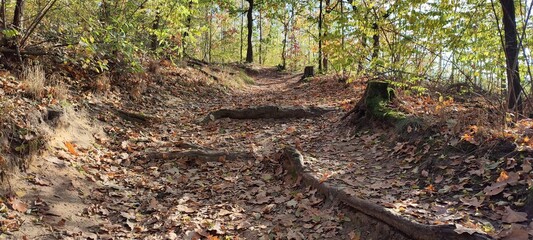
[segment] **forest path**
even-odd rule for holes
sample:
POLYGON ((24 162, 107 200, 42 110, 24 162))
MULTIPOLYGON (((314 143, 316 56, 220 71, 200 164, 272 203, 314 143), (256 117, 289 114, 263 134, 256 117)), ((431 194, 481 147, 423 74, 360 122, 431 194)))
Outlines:
MULTIPOLYGON (((75 144, 73 148, 56 147, 49 150, 47 159, 31 170, 36 179, 13 187, 16 192, 25 191, 23 199, 33 209, 42 209, 35 213, 40 220, 36 221, 29 215, 15 237, 37 239, 91 238, 108 239, 221 239, 228 237, 243 239, 348 239, 360 235, 340 207, 327 202, 313 189, 303 188, 285 175, 277 159, 283 146, 300 146, 333 123, 341 111, 329 113, 317 118, 238 120, 222 119, 206 123, 200 122, 209 112, 221 108, 232 108, 265 105, 307 106, 331 104, 332 95, 339 101, 352 92, 345 88, 344 95, 325 91, 305 83, 298 83, 298 76, 278 73, 271 68, 254 74, 255 84, 229 93, 211 91, 209 87, 184 91, 183 85, 169 78, 158 84, 151 84, 140 100, 132 101, 112 94, 100 99, 88 100, 91 117, 102 121, 106 136, 94 135, 97 141, 87 147, 75 144), (157 120, 142 123, 126 121, 107 106, 156 116, 157 120)), ((333 85, 343 86, 335 81, 333 85)))

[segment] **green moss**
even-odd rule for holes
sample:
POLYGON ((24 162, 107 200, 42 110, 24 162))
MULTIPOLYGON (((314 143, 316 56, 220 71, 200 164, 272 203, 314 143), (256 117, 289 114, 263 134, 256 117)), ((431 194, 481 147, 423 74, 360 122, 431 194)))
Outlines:
POLYGON ((406 115, 403 113, 392 109, 387 106, 390 100, 389 99, 385 99, 382 97, 378 95, 371 98, 367 98, 366 103, 371 115, 379 119, 387 121, 391 121, 394 123, 405 119, 406 115))

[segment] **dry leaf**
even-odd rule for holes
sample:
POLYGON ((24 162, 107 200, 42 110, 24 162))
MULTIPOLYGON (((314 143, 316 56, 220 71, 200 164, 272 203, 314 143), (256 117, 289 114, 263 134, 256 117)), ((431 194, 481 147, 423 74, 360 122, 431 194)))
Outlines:
POLYGON ((522 167, 522 172, 526 174, 530 172, 533 169, 531 164, 528 160, 524 160, 524 161, 521 167, 522 167))
POLYGON ((503 182, 507 180, 508 180, 509 177, 506 171, 505 170, 501 170, 503 171, 501 172, 499 177, 497 178, 496 182, 503 182))
POLYGON ((484 233, 484 232, 480 230, 471 228, 468 228, 460 224, 455 224, 456 229, 454 231, 459 234, 467 233, 471 235, 475 233, 485 234, 484 233))
POLYGON ((479 200, 475 197, 469 198, 463 197, 459 199, 466 205, 471 206, 478 208, 481 207, 482 203, 483 203, 483 199, 479 200))
POLYGON ((20 200, 16 198, 11 198, 9 202, 11 205, 12 209, 13 209, 19 212, 23 213, 27 211, 28 209, 28 205, 20 200))
POLYGON ((75 151, 75 147, 72 143, 68 142, 64 142, 64 144, 67 148, 69 153, 75 156, 78 156, 78 154, 76 150, 75 151))
POLYGON ((498 182, 500 183, 495 183, 490 186, 487 186, 484 190, 485 194, 488 196, 493 196, 498 194, 502 192, 505 188, 507 184, 506 182, 498 182))
POLYGON ((500 239, 509 240, 528 240, 528 232, 525 226, 517 224, 512 224, 510 229, 499 234, 498 237, 500 237, 500 239))
POLYGON ((508 206, 506 207, 505 208, 505 212, 502 217, 502 221, 506 223, 514 223, 527 221, 527 213, 523 212, 517 212, 513 210, 508 206))

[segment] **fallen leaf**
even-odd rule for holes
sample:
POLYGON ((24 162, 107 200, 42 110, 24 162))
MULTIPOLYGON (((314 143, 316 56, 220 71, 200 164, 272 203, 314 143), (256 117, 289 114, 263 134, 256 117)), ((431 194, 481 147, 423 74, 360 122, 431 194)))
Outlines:
POLYGON ((506 231, 501 232, 498 236, 500 239, 509 240, 528 240, 528 232, 525 226, 517 224, 512 224, 510 229, 506 231))
POLYGON ((507 185, 507 183, 505 182, 497 182, 499 183, 495 183, 490 186, 487 186, 484 190, 485 194, 488 196, 492 196, 496 195, 500 193, 504 190, 507 185))
POLYGON ((290 207, 294 207, 296 206, 298 202, 294 199, 291 200, 287 202, 286 203, 287 206, 290 207))
POLYGON ((506 171, 504 170, 502 170, 499 176, 496 181, 497 183, 506 181, 506 179, 507 181, 509 177, 506 171))
POLYGON ((11 205, 12 209, 13 209, 19 212, 23 213, 27 211, 28 209, 28 205, 20 200, 16 198, 11 198, 9 202, 11 205))
POLYGON ((472 206, 477 208, 481 207, 482 203, 483 203, 483 199, 480 200, 475 197, 470 198, 462 197, 460 199, 465 205, 472 206))
POLYGON ((523 212, 517 212, 513 210, 508 206, 506 207, 505 208, 505 212, 502 217, 502 221, 506 223, 514 223, 527 221, 527 213, 523 212))
POLYGON ((190 213, 196 212, 195 211, 195 210, 191 208, 187 207, 189 206, 181 205, 181 204, 177 206, 177 210, 181 212, 190 213))
POLYGON ((480 230, 466 227, 460 224, 455 224, 456 229, 454 231, 459 234, 467 233, 471 235, 475 233, 478 233, 483 234, 485 233, 480 230))
POLYGON ((64 144, 67 148, 69 153, 75 156, 78 156, 78 154, 76 150, 75 151, 75 147, 72 143, 68 142, 64 142, 64 144))
POLYGON ((524 160, 524 161, 521 167, 522 167, 522 172, 525 174, 529 173, 532 169, 533 169, 531 164, 528 160, 524 160))

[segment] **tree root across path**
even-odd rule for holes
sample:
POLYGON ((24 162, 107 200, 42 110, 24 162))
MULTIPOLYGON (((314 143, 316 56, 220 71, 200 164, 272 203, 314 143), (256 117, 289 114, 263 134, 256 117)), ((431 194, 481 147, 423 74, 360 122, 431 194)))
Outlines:
POLYGON ((228 152, 211 150, 203 149, 195 149, 193 150, 180 151, 178 150, 174 151, 162 152, 148 152, 141 155, 140 158, 148 160, 161 160, 180 159, 197 160, 203 162, 223 162, 227 160, 234 160, 250 158, 254 157, 252 153, 244 152, 228 152))
POLYGON ((414 222, 400 216, 377 204, 349 195, 344 191, 329 184, 322 182, 305 169, 303 162, 305 157, 296 149, 291 147, 286 147, 283 151, 279 160, 285 170, 294 177, 301 179, 303 183, 315 188, 328 198, 333 198, 343 203, 348 206, 356 212, 362 213, 392 227, 410 238, 420 240, 425 240, 444 239, 448 240, 491 239, 484 235, 478 234, 469 235, 465 233, 459 234, 454 231, 455 226, 451 225, 427 225, 414 222))
POLYGON ((334 108, 316 107, 312 106, 308 107, 304 106, 257 106, 248 108, 240 109, 221 109, 210 113, 201 121, 205 123, 223 118, 240 119, 273 119, 296 118, 304 118, 317 117, 329 112, 337 110, 334 108))

